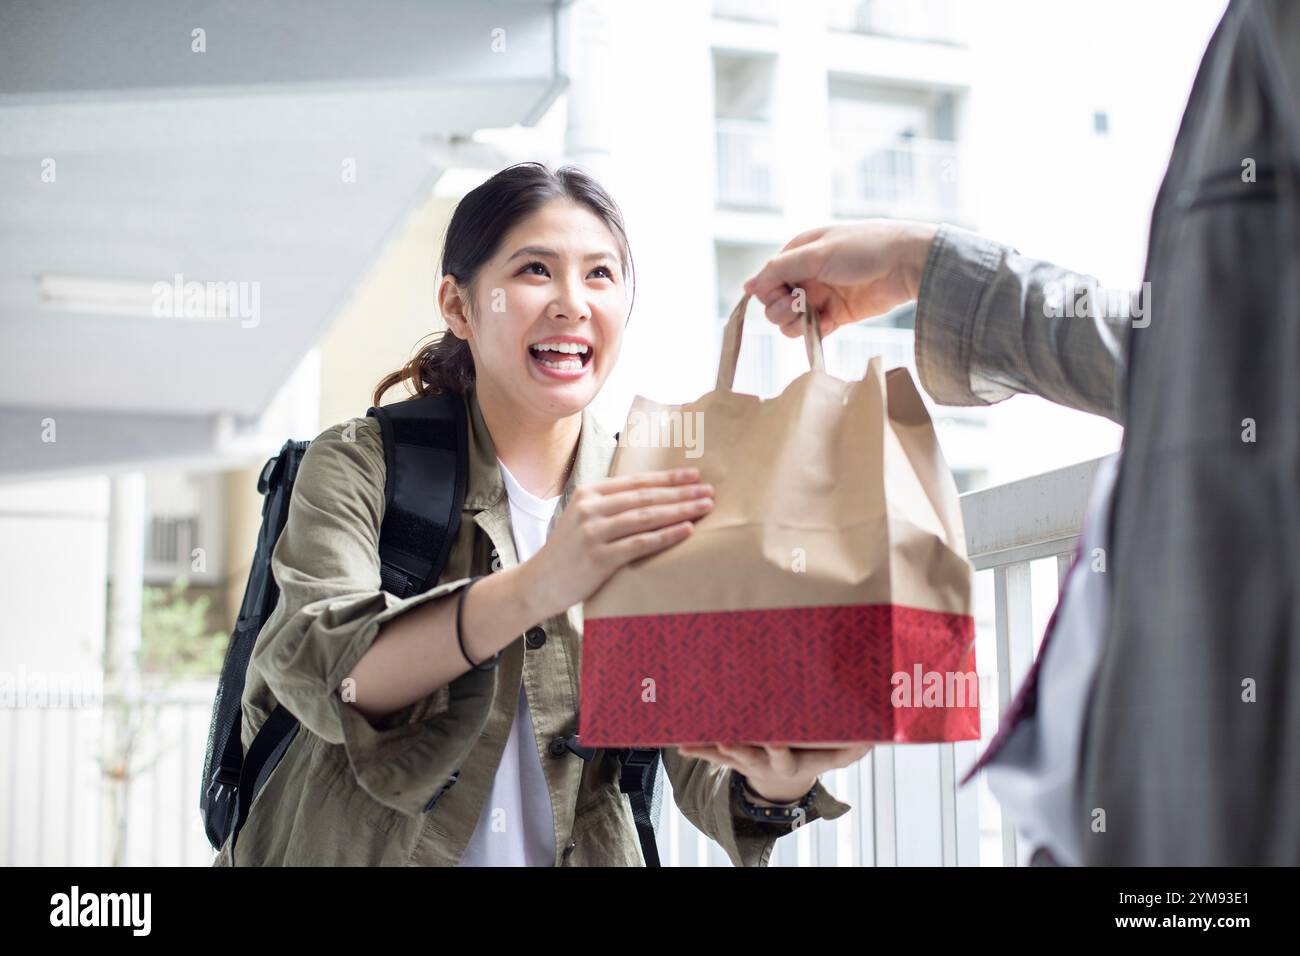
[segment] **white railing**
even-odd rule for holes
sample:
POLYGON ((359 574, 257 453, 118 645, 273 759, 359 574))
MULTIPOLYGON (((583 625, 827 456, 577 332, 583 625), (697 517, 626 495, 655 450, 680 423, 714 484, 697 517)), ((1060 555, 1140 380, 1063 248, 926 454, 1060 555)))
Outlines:
POLYGON ((772 127, 766 122, 718 118, 716 123, 717 169, 717 201, 720 206, 745 208, 772 209, 778 205, 776 183, 775 139, 772 127))
POLYGON ((954 0, 830 0, 827 10, 827 24, 831 29, 905 39, 950 44, 962 44, 963 30, 959 20, 961 12, 954 0))
MULTIPOLYGON (((977 666, 980 675, 982 740, 952 744, 879 746, 859 764, 823 775, 824 786, 853 809, 835 821, 816 821, 777 841, 771 865, 870 866, 985 866, 1024 865, 1027 855, 979 776, 964 788, 956 785, 995 733, 998 720, 1033 660, 1039 636, 1031 614, 1035 594, 1030 566, 1044 559, 1055 564, 1047 584, 1059 586, 1075 547, 1089 490, 1100 462, 1091 461, 961 496, 968 553, 977 571, 977 588, 992 583, 993 608, 977 608, 977 666)), ((729 865, 725 855, 686 821, 666 794, 660 829, 660 846, 665 865, 729 865)))
POLYGON ((958 144, 950 141, 915 138, 888 140, 878 138, 835 135, 832 149, 833 165, 832 195, 835 214, 846 216, 878 216, 949 221, 962 219, 962 179, 965 169, 958 144))
MULTIPOLYGON (((1072 561, 1089 495, 1103 459, 1096 459, 961 496, 968 554, 978 574, 992 572, 994 624, 996 715, 1005 711, 1034 659, 1042 633, 1031 617, 1033 604, 1039 596, 1032 583, 1032 568, 1041 561, 1050 563, 1048 604, 1053 604, 1072 561)), ((999 824, 1002 864, 1007 865, 1024 864, 1028 848, 1018 845, 1013 826, 999 824)), ((992 720, 984 727, 986 741, 997 729, 992 720)))
POLYGON ((216 682, 194 682, 179 690, 134 696, 128 705, 112 694, 90 705, 72 708, 36 707, 0 709, 0 795, 4 830, 0 835, 0 866, 50 865, 101 866, 113 864, 161 866, 210 865, 213 855, 204 836, 199 810, 199 785, 216 682), (130 761, 105 760, 105 739, 130 740, 130 761), (129 735, 113 728, 129 727, 129 735))

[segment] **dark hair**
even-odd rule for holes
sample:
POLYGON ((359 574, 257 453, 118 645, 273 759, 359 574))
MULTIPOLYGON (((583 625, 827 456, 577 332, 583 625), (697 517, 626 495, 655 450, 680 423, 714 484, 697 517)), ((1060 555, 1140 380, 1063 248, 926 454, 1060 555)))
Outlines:
MULTIPOLYGON (((542 163, 526 162, 507 167, 465 195, 457 205, 447 229, 442 252, 441 274, 453 276, 461 287, 470 292, 481 266, 496 253, 505 236, 518 222, 553 199, 566 198, 587 208, 608 227, 619 243, 624 277, 632 275, 632 259, 622 215, 614 201, 598 182, 577 166, 565 166, 553 171, 542 163)), ((375 389, 373 404, 377 407, 388 389, 405 381, 416 396, 449 390, 463 394, 475 381, 475 369, 468 341, 456 337, 450 329, 434 334, 434 341, 424 347, 403 367, 383 377, 375 389)))

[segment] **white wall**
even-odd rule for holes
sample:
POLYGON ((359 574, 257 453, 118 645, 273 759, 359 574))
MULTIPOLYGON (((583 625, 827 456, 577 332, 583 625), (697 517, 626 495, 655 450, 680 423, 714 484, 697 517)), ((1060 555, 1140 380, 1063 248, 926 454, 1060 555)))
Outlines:
MULTIPOLYGON (((30 691, 36 677, 93 692, 92 677, 99 672, 105 631, 109 496, 108 478, 80 478, 34 483, 0 483, 0 602, 6 611, 0 619, 0 677, 16 695, 25 678, 30 691)), ((100 781, 93 763, 69 766, 63 756, 71 740, 93 741, 100 730, 98 706, 17 707, 0 704, 0 865, 49 861, 90 864, 96 863, 96 803, 77 799, 79 794, 94 793, 100 781)))
MULTIPOLYGON (((1139 4, 1117 0, 1061 0, 1049 4, 1030 0, 992 0, 984 5, 997 14, 974 18, 972 44, 974 59, 969 128, 980 232, 1016 247, 1024 255, 1050 260, 1119 288, 1137 289, 1142 279, 1150 215, 1199 59, 1225 5, 1224 0, 1148 0, 1139 4), (1093 111, 1109 114, 1109 136, 1093 134, 1093 111)), ((1017 397, 990 409, 990 484, 1001 483, 1115 451, 1122 431, 1103 419, 1062 409, 1038 398, 1017 397)))

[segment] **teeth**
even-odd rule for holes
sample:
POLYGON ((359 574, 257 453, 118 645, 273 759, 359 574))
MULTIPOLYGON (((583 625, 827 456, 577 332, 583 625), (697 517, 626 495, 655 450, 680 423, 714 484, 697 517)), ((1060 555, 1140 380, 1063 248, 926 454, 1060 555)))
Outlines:
POLYGON ((540 364, 551 368, 563 370, 573 370, 582 368, 582 361, 578 358, 566 359, 562 361, 555 361, 545 358, 537 357, 535 360, 540 364))
POLYGON ((536 344, 531 347, 539 351, 552 351, 571 354, 585 355, 588 350, 588 346, 576 343, 545 343, 543 344, 536 344))

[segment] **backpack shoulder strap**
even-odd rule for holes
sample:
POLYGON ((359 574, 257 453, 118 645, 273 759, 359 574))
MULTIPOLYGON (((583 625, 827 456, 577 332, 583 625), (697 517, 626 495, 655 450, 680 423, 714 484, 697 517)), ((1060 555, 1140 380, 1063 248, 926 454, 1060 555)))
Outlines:
MULTIPOLYGON (((382 431, 386 469, 385 512, 380 531, 381 582, 384 589, 403 598, 421 593, 433 585, 441 573, 458 530, 468 482, 468 443, 467 420, 463 398, 455 392, 417 397, 388 406, 369 408, 367 417, 376 417, 382 431)), ((232 855, 251 803, 299 730, 298 720, 280 703, 259 729, 245 756, 240 754, 238 710, 233 721, 233 766, 225 779, 230 795, 228 816, 232 855)), ((284 473, 285 466, 293 470, 309 443, 303 442, 285 446, 296 454, 269 461, 259 481, 259 491, 290 489, 294 472, 284 473)), ((271 542, 258 551, 268 569, 271 542)), ((224 827, 216 834, 224 839, 224 827)), ((282 517, 274 531, 283 525, 282 517)))
POLYGON ((646 867, 661 867, 656 836, 662 800, 662 777, 659 772, 661 756, 659 748, 631 748, 611 749, 587 747, 581 744, 579 733, 561 738, 564 747, 585 761, 590 761, 599 755, 612 757, 618 762, 620 791, 628 796, 646 867))
POLYGON ((366 415, 377 419, 382 430, 386 468, 385 493, 386 508, 381 528, 379 550, 383 588, 403 599, 432 588, 446 563, 451 546, 458 531, 468 483, 468 425, 463 397, 453 392, 421 396, 390 405, 370 408, 366 415))

